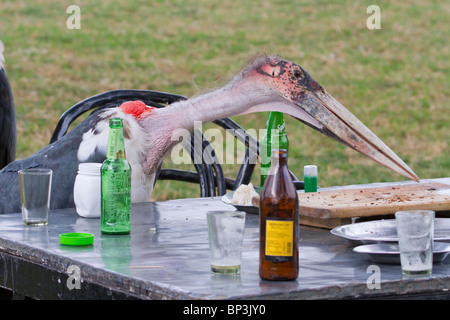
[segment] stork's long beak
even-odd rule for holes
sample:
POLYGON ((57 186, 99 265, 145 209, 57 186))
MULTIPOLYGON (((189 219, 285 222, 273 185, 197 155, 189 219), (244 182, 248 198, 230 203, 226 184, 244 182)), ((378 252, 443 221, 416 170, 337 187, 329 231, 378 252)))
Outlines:
POLYGON ((297 104, 309 115, 307 117, 303 116, 299 120, 322 133, 356 150, 384 166, 408 178, 419 182, 420 180, 418 176, 387 146, 370 130, 358 119, 334 98, 324 90, 322 89, 312 92, 307 92, 301 99, 301 103, 297 104))

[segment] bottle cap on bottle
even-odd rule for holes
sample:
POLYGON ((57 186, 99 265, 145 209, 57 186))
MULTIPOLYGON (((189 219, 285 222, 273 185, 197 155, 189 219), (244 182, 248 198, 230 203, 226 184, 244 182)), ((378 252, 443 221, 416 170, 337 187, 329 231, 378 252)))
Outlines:
POLYGON ((318 174, 317 166, 315 165, 308 165, 304 166, 304 176, 311 177, 316 177, 318 174))

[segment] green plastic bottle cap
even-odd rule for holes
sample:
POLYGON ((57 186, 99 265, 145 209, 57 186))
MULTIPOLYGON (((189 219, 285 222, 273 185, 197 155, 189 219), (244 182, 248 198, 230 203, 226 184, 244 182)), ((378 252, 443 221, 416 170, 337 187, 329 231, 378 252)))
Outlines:
POLYGON ((85 246, 93 244, 94 240, 94 236, 92 234, 86 233, 63 233, 65 234, 60 234, 60 244, 74 246, 85 246))

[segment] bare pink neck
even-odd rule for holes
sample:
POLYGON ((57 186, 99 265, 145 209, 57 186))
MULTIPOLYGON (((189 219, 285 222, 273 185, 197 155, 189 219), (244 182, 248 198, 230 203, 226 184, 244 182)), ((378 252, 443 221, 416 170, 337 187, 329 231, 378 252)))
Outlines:
POLYGON ((161 109, 156 109, 152 111, 151 115, 141 120, 140 123, 148 137, 148 143, 144 167, 147 172, 155 172, 164 155, 180 141, 173 136, 180 137, 176 130, 192 131, 194 127, 194 122, 199 121, 206 123, 215 120, 243 113, 252 106, 254 100, 249 92, 245 90, 245 85, 234 86, 233 82, 228 85, 215 91, 209 92, 200 96, 197 96, 185 101, 181 101, 161 109))

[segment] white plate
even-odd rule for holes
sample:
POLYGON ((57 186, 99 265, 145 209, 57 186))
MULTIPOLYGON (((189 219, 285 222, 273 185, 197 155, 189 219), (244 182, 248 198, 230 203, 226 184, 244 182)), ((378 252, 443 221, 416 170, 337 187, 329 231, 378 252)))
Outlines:
MULTIPOLYGON (((354 248, 353 251, 359 253, 367 255, 372 261, 376 263, 395 264, 400 264, 400 256, 398 244, 394 243, 381 243, 375 244, 362 245, 354 248)), ((442 262, 447 256, 450 252, 450 243, 434 242, 433 263, 442 262)))

